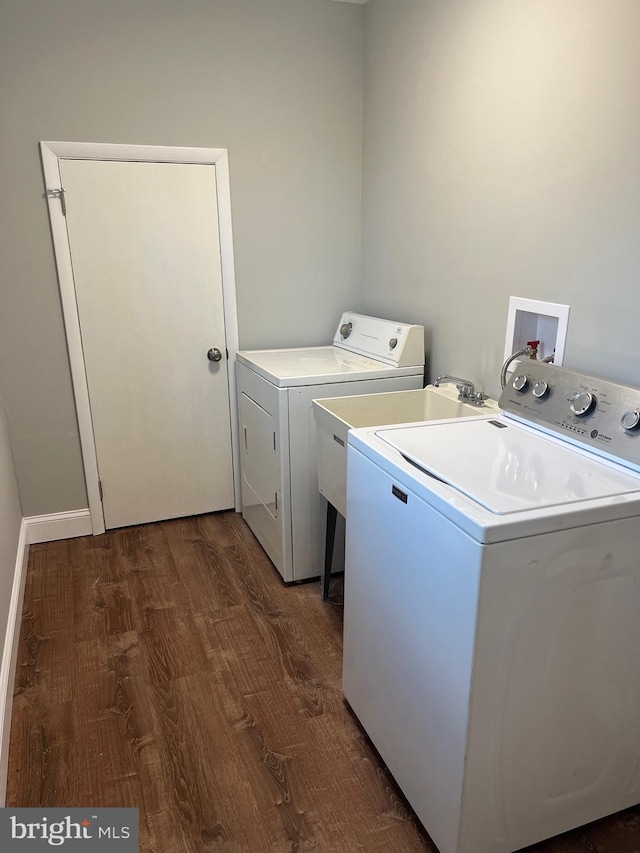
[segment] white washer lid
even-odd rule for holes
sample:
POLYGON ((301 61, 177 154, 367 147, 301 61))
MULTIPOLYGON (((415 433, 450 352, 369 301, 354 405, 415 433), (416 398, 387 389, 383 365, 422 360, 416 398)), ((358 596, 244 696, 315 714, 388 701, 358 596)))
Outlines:
POLYGON ((494 514, 505 515, 627 494, 640 491, 640 476, 576 448, 500 417, 444 422, 376 431, 376 435, 428 474, 448 484, 494 514))
POLYGON ((283 387, 350 381, 363 377, 369 379, 379 378, 391 375, 396 376, 413 375, 423 370, 422 366, 400 368, 332 346, 243 351, 237 352, 237 359, 275 384, 283 387))

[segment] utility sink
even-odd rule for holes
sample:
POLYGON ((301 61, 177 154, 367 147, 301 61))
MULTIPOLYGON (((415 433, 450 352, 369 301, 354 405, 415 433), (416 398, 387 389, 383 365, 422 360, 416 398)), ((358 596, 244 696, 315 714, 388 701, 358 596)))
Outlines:
POLYGON ((313 409, 317 430, 318 476, 320 493, 346 518, 346 483, 347 433, 350 428, 420 422, 483 415, 499 411, 496 401, 488 398, 482 407, 458 400, 458 389, 450 385, 436 387, 431 385, 421 390, 401 391, 313 400, 313 409))

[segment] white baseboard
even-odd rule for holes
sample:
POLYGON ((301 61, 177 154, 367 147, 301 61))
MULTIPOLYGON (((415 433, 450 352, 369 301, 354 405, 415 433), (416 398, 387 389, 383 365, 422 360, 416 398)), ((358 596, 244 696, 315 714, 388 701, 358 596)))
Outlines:
POLYGON ((29 549, 28 538, 28 525, 23 518, 20 529, 13 583, 0 669, 0 807, 5 807, 13 695, 20 634, 29 549))
POLYGON ((28 543, 33 544, 89 535, 93 532, 89 508, 80 510, 63 512, 47 515, 32 516, 24 519, 27 527, 28 543))

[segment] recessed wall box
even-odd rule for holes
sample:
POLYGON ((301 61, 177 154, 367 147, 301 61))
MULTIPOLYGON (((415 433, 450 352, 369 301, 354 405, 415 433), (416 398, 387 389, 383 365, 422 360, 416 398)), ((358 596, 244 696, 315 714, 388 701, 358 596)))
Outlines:
POLYGON ((570 306, 512 296, 509 300, 509 305, 504 354, 505 360, 514 352, 524 349, 529 341, 539 341, 537 358, 541 360, 553 355, 555 364, 562 365, 564 356, 569 318, 570 306))

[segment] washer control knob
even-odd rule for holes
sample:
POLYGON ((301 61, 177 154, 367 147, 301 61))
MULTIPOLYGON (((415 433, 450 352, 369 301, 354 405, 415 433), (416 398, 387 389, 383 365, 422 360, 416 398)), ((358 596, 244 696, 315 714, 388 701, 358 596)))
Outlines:
POLYGON ((345 339, 349 337, 351 333, 352 329, 352 322, 343 323, 340 327, 340 334, 343 339, 345 339))
POLYGON ((521 392, 526 391, 529 385, 529 381, 527 376, 523 374, 519 374, 514 377, 513 382, 513 387, 516 391, 521 392))
POLYGON ((584 417, 591 413, 594 409, 597 401, 595 395, 590 392, 582 391, 584 392, 577 392, 571 397, 570 404, 570 411, 577 417, 584 417))
POLYGON ((640 427, 640 410, 629 410, 621 417, 621 424, 624 429, 628 431, 633 431, 640 427))
POLYGON ((396 347, 398 343, 398 339, 396 338, 391 338, 389 342, 389 348, 392 350, 396 347))
POLYGON ((550 387, 548 383, 544 380, 540 380, 533 385, 532 393, 534 397, 540 400, 546 398, 550 391, 550 387))

